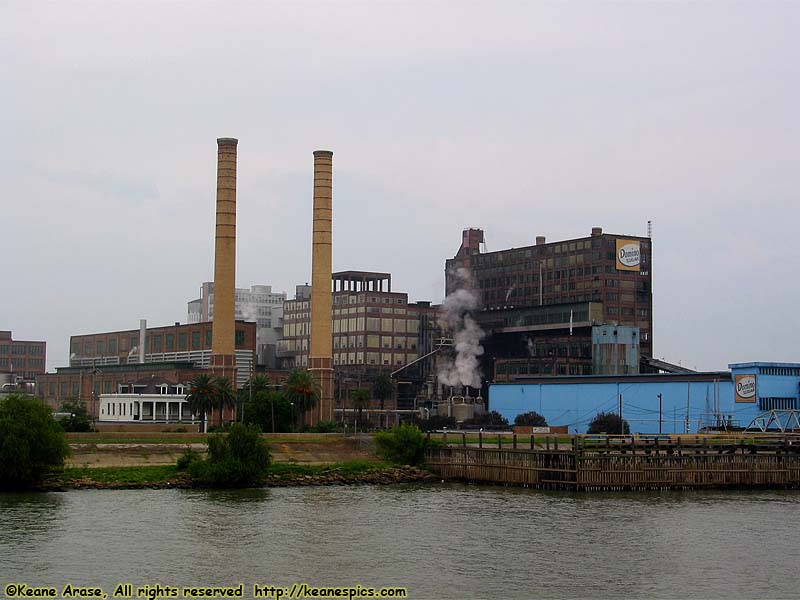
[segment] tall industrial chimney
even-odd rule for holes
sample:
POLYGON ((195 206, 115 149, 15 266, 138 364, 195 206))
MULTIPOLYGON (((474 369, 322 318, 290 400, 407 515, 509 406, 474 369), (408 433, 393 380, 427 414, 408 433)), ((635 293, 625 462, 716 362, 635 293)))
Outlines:
POLYGON ((309 369, 320 384, 320 400, 318 408, 310 413, 310 425, 314 425, 321 420, 333 420, 333 369, 332 346, 332 161, 332 151, 318 150, 314 152, 313 222, 312 263, 311 318, 309 369))
POLYGON ((220 137, 217 141, 218 149, 214 280, 214 312, 212 326, 212 338, 211 369, 215 376, 227 376, 235 387, 236 380, 235 343, 235 268, 236 246, 236 198, 237 152, 238 139, 220 137))

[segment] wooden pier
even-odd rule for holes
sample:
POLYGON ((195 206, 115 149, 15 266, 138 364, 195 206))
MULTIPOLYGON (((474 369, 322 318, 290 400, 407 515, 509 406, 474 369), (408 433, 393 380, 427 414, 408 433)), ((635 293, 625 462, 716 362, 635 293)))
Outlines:
POLYGON ((551 489, 582 491, 647 490, 730 488, 800 488, 800 435, 766 435, 753 436, 577 436, 565 437, 527 436, 523 443, 515 437, 505 447, 501 438, 493 448, 480 441, 479 447, 468 445, 464 436, 461 443, 430 448, 427 466, 441 478, 459 480, 551 489))

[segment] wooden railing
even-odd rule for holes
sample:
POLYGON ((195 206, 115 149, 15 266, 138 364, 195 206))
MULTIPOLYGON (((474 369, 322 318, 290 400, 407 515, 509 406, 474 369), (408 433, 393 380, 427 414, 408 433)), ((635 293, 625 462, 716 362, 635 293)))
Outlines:
POLYGON ((574 436, 570 438, 546 439, 512 440, 513 447, 502 445, 491 447, 469 445, 464 438, 461 444, 433 447, 428 453, 428 466, 441 478, 545 488, 583 490, 653 490, 668 489, 776 487, 787 488, 800 488, 800 435, 760 435, 756 436, 683 436, 667 439, 624 436, 574 436))

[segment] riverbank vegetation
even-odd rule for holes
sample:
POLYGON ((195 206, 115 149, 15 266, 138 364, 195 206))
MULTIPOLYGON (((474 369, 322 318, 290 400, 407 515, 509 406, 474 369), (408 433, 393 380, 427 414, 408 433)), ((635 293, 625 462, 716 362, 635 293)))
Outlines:
MULTIPOLYGON (((287 486, 381 484, 421 481, 431 481, 435 479, 430 473, 413 467, 397 467, 384 463, 362 460, 355 460, 335 463, 314 465, 290 463, 273 463, 251 487, 283 487, 287 486)), ((154 466, 91 468, 69 468, 52 475, 37 485, 37 489, 46 490, 91 489, 195 488, 187 471, 179 469, 176 465, 154 466)))
POLYGON ((269 467, 271 458, 269 447, 260 434, 258 426, 235 423, 230 428, 228 433, 211 436, 208 440, 208 458, 202 459, 198 453, 190 450, 177 462, 185 465, 193 483, 200 486, 211 487, 247 487, 258 483, 266 473, 269 467))
POLYGON ((47 474, 61 469, 70 451, 62 428, 53 418, 51 410, 31 396, 14 393, 0 400, 0 488, 11 489, 31 487, 38 483, 47 474))
POLYGON ((433 444, 438 443, 428 438, 416 425, 404 423, 386 432, 378 432, 375 436, 375 441, 377 453, 383 459, 396 464, 415 466, 424 464, 427 450, 433 444))

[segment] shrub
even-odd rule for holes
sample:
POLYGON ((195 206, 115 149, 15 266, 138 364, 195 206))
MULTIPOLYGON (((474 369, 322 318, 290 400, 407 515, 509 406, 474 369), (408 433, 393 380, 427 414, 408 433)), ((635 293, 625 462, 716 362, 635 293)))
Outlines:
POLYGON ((630 428, 628 422, 623 419, 621 420, 618 414, 601 412, 597 414, 588 426, 587 433, 592 434, 604 433, 611 434, 630 434, 630 428), (621 423, 623 428, 621 430, 621 423))
POLYGON ((190 448, 189 448, 176 460, 176 465, 179 470, 185 470, 190 467, 191 464, 202 460, 201 454, 198 452, 190 448))
POLYGON ((453 429, 456 427, 456 420, 453 416, 435 415, 427 419, 419 420, 417 422, 418 427, 423 431, 432 431, 446 428, 453 429))
POLYGON ((59 423, 65 432, 88 432, 92 431, 92 427, 87 408, 81 400, 73 398, 64 400, 60 407, 59 412, 70 413, 70 416, 59 420, 59 423))
POLYGON ((21 394, 12 394, 0 401, 0 487, 13 488, 27 487, 37 482, 47 473, 63 467, 64 460, 69 454, 69 449, 62 427, 53 419, 51 410, 35 399, 21 394))
POLYGON ((339 429, 338 424, 334 421, 321 421, 316 425, 308 429, 309 432, 314 433, 334 433, 339 429))
POLYGON ((202 486, 219 487, 244 487, 257 484, 266 473, 270 463, 269 447, 260 434, 258 426, 235 423, 230 426, 228 435, 214 435, 208 439, 208 458, 203 461, 196 461, 189 464, 189 472, 194 482, 202 486))
POLYGON ((546 427, 547 423, 545 417, 534 411, 518 414, 513 423, 518 426, 546 427))
POLYGON ((419 465, 425 462, 426 451, 430 445, 429 441, 419 428, 411 424, 405 423, 388 431, 376 433, 375 440, 378 455, 390 462, 407 465, 419 465))
POLYGON ((482 428, 494 430, 504 430, 509 428, 509 423, 501 414, 496 411, 489 412, 486 412, 471 419, 465 420, 462 425, 464 428, 475 429, 482 428))

